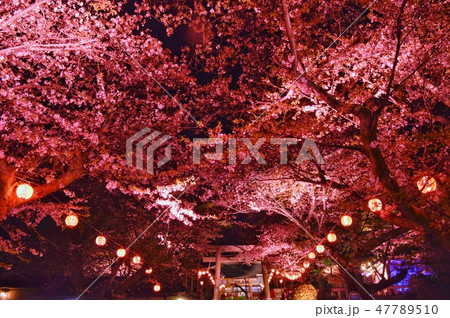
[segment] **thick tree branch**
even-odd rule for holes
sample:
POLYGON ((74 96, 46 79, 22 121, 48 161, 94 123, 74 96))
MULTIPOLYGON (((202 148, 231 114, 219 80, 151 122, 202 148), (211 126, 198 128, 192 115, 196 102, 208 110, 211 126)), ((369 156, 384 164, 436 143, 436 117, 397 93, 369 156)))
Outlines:
POLYGON ((23 10, 20 11, 5 21, 0 24, 0 29, 2 29, 9 25, 13 24, 16 20, 24 16, 28 13, 35 10, 39 6, 48 2, 50 1, 48 0, 42 0, 36 2, 27 8, 23 10))
POLYGON ((49 183, 35 186, 33 194, 30 199, 22 199, 17 197, 14 192, 15 180, 15 170, 3 159, 0 160, 0 170, 2 171, 0 179, 0 220, 3 219, 8 211, 13 208, 42 198, 67 186, 81 177, 84 173, 82 156, 80 151, 76 151, 71 164, 67 170, 57 179, 49 183))
POLYGON ((388 102, 395 75, 396 69, 398 63, 398 59, 402 42, 401 40, 402 34, 402 18, 405 6, 406 6, 407 0, 404 0, 401 6, 399 14, 397 18, 396 35, 396 42, 397 40, 396 48, 393 61, 391 73, 387 87, 385 91, 385 95, 384 97, 387 102, 388 102))
POLYGON ((282 5, 283 13, 285 21, 286 34, 289 40, 290 44, 291 52, 294 58, 294 75, 296 76, 295 81, 300 82, 314 92, 320 98, 331 107, 336 108, 342 108, 344 104, 331 95, 325 90, 310 80, 305 76, 306 68, 302 64, 298 57, 296 46, 296 44, 293 33, 289 13, 289 9, 288 5, 287 0, 282 0, 282 5))

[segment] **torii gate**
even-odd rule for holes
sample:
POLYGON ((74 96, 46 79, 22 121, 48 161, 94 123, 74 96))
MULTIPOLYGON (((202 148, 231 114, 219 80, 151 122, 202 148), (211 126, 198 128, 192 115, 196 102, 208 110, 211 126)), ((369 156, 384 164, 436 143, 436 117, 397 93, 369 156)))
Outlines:
MULTIPOLYGON (((215 278, 214 295, 213 299, 218 301, 220 293, 220 287, 222 283, 221 278, 221 264, 243 263, 246 261, 244 253, 253 249, 255 245, 221 245, 219 246, 213 246, 210 252, 215 252, 215 257, 207 256, 202 258, 204 263, 215 263, 215 278), (231 252, 237 252, 238 255, 231 257, 226 257, 222 256, 222 253, 229 253, 231 252)), ((265 299, 270 300, 270 291, 267 268, 263 261, 256 262, 261 264, 265 299)))

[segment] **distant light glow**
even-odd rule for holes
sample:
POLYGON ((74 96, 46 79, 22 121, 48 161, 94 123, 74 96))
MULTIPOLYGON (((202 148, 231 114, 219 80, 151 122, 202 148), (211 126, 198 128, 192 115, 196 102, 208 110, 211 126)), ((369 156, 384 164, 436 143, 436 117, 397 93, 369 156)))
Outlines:
POLYGON ((151 268, 149 268, 145 270, 146 275, 147 274, 151 274, 153 271, 153 269, 151 268))
POLYGON ((159 284, 155 284, 157 285, 154 285, 153 289, 155 292, 159 292, 161 290, 161 286, 159 284))
POLYGON ((315 259, 316 256, 314 252, 310 252, 308 255, 308 258, 311 259, 315 259))
POLYGON ((303 264, 304 269, 305 268, 308 268, 310 265, 311 264, 307 261, 306 260, 303 264))

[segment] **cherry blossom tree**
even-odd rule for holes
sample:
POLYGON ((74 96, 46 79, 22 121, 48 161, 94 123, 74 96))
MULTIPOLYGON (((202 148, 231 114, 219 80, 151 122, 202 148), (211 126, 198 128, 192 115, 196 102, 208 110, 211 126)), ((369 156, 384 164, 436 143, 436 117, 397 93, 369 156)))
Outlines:
MULTIPOLYGON (((200 1, 186 2, 154 1, 114 1, 6 0, 0 4, 0 218, 10 236, 1 243, 5 250, 15 253, 27 234, 48 216, 61 228, 65 214, 76 213, 93 224, 95 219, 89 197, 101 190, 86 186, 90 182, 98 184, 126 208, 108 222, 111 226, 120 219, 147 224, 165 210, 163 224, 176 224, 183 246, 210 222, 217 224, 196 244, 185 248, 193 253, 213 240, 224 221, 241 214, 278 214, 287 218, 277 222, 281 237, 287 238, 301 227, 319 240, 336 227, 342 214, 350 214, 355 221, 356 229, 339 232, 354 245, 333 252, 356 275, 362 259, 393 248, 402 238, 410 245, 435 242, 449 250, 448 163, 448 81, 445 75, 447 66, 448 28, 442 2, 409 0, 349 1, 200 1), (172 136, 172 160, 152 175, 126 165, 125 140, 146 126, 172 136), (254 144, 262 137, 267 142, 259 149, 268 164, 259 164, 251 155, 249 164, 241 164, 250 153, 248 147, 238 143, 235 164, 228 163, 228 146, 222 160, 208 160, 202 156, 200 165, 192 164, 193 138, 248 139, 254 144), (269 138, 311 138, 316 142, 325 161, 324 166, 312 158, 298 166, 294 161, 302 144, 288 146, 287 164, 280 164, 280 145, 270 144, 269 138), (19 199, 14 192, 20 183, 30 183, 35 191, 30 199, 19 199), (422 177, 435 178, 437 190, 426 193, 416 184, 422 177), (384 203, 380 211, 370 211, 367 200, 377 197, 384 203), (21 220, 23 228, 14 230, 15 219, 21 220), (288 227, 285 220, 295 222, 288 227)), ((108 261, 89 249, 80 268, 98 273, 108 261)), ((262 231, 254 258, 269 258, 278 243, 270 247, 271 232, 262 231)), ((303 233, 299 244, 288 244, 286 251, 301 258, 315 243, 303 233)), ((112 226, 109 234, 116 238, 126 235, 128 244, 146 227, 130 231, 112 226)), ((144 237, 161 241, 159 224, 144 237)), ((117 261, 107 284, 114 285, 121 265, 117 261)), ((145 276, 145 272, 129 270, 125 276, 133 278, 145 276)), ((87 285, 84 279, 78 279, 78 291, 87 285)), ((32 243, 26 249, 41 253, 32 243)), ((146 247, 137 245, 137 250, 143 254, 146 247)), ((178 265, 189 263, 187 255, 178 265)))

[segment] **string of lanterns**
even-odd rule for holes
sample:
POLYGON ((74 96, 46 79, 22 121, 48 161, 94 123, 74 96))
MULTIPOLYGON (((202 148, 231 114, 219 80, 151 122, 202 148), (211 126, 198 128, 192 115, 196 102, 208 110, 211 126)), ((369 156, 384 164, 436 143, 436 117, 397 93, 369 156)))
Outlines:
MULTIPOLYGON (((212 285, 215 285, 215 281, 212 275, 208 270, 203 270, 205 271, 200 270, 199 272, 198 270, 198 278, 200 279, 203 275, 207 275, 212 285)), ((203 285, 203 281, 201 279, 200 284, 203 285)))
MULTIPOLYGON (((436 181, 433 177, 425 176, 417 180, 417 186, 420 192, 425 194, 436 191, 437 185, 436 181)), ((34 193, 34 189, 30 184, 22 183, 17 186, 16 191, 17 197, 24 200, 30 199, 34 193)), ((381 200, 377 198, 373 198, 368 201, 368 208, 373 212, 377 212, 383 210, 383 204, 381 200)), ((290 280, 295 280, 301 277, 304 272, 310 267, 310 263, 305 261, 299 273, 287 273, 283 275, 290 280)), ((67 227, 72 228, 76 227, 79 223, 79 218, 75 213, 71 213, 65 217, 65 223, 67 227)), ((95 242, 96 245, 102 247, 106 245, 107 241, 106 237, 97 229, 84 220, 84 221, 101 234, 96 237, 95 242)), ((353 222, 352 218, 348 215, 345 215, 340 218, 341 225, 348 228, 353 222)), ((199 271, 198 275, 200 279, 203 275, 207 275, 213 285, 215 285, 214 279, 209 271, 199 271)), ((332 232, 327 234, 326 238, 328 242, 333 243, 337 240, 336 234, 332 232)), ((122 258, 126 256, 127 250, 121 247, 116 251, 117 257, 122 258)), ((321 254, 325 252, 325 247, 321 244, 317 244, 316 249, 317 253, 321 254)), ((133 264, 140 264, 142 261, 141 256, 135 255, 132 260, 133 264)), ((275 272, 278 276, 281 272, 272 269, 269 278, 269 284, 272 279, 275 272)), ((316 255, 313 251, 307 254, 308 259, 312 260, 316 258, 316 255)), ((156 283, 153 288, 154 292, 159 292, 161 288, 160 284, 156 283)), ((145 270, 145 274, 151 274, 153 270, 151 267, 145 270)), ((199 284, 203 285, 202 279, 199 284)), ((282 283, 283 279, 280 279, 280 283, 282 283)), ((170 240, 168 244, 170 249, 170 240)))
MULTIPOLYGON (((26 200, 32 197, 34 190, 32 186, 28 184, 23 183, 18 185, 16 190, 16 194, 18 198, 26 200)), ((64 220, 65 225, 69 228, 74 228, 78 225, 80 220, 78 216, 73 213, 69 213, 64 220)), ((106 246, 107 239, 102 232, 90 224, 86 220, 82 220, 100 234, 95 239, 95 244, 100 247, 106 246)), ((117 258, 124 258, 127 254, 127 250, 121 247, 116 251, 117 258)), ((135 255, 132 259, 132 263, 136 265, 141 264, 142 260, 139 255, 135 255)), ((160 284, 155 284, 153 288, 154 292, 160 292, 161 288, 160 284)), ((152 267, 145 270, 145 274, 151 274, 153 271, 152 267)), ((115 244, 119 245, 118 243, 115 244)))

